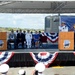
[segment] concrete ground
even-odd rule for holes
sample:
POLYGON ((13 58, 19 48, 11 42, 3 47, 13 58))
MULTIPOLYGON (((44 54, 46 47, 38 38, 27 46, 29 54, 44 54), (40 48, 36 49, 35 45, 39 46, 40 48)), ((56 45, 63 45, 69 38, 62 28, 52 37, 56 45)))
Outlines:
MULTIPOLYGON (((75 66, 65 67, 66 66, 62 67, 58 66, 56 67, 46 68, 45 72, 44 70, 44 75, 75 75, 75 66)), ((20 69, 24 69, 26 71, 26 75, 31 75, 31 74, 34 69, 34 67, 24 67, 20 68, 22 67, 18 67, 16 68, 10 68, 8 72, 8 75, 18 75, 18 70, 20 69)), ((1 74, 0 73, 0 75, 1 75, 1 74)))

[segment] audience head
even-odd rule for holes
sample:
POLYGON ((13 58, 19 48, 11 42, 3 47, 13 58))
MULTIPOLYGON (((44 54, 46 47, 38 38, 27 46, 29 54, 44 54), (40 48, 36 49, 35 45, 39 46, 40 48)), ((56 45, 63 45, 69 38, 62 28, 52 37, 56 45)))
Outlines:
POLYGON ((26 31, 23 31, 23 33, 26 33, 26 31))
POLYGON ((45 69, 45 65, 41 62, 37 63, 35 66, 35 70, 39 72, 37 73, 41 73, 42 74, 45 69))
POLYGON ((25 75, 25 71, 22 69, 20 69, 18 73, 20 75, 25 75))
POLYGON ((39 32, 35 31, 35 35, 36 34, 39 32))
POLYGON ((67 24, 63 21, 62 20, 61 26, 65 26, 67 24))
POLYGON ((20 28, 20 33, 22 33, 22 30, 20 28))
POLYGON ((41 34, 41 31, 39 31, 39 34, 41 34))
POLYGON ((31 33, 32 34, 33 34, 32 30, 31 33))
POLYGON ((31 30, 27 30, 27 33, 31 32, 29 31, 31 30))
POLYGON ((15 31, 18 33, 18 30, 15 31))
POLYGON ((7 64, 3 64, 1 65, 0 66, 0 71, 2 75, 7 75, 7 73, 9 69, 9 65, 7 64))
POLYGON ((14 31, 12 28, 11 32, 13 33, 14 31))

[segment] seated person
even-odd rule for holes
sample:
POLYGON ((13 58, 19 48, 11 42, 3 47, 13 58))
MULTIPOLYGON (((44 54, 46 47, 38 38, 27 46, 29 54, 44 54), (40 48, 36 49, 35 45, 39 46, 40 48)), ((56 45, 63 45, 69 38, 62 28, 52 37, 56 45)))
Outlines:
POLYGON ((37 34, 37 30, 33 36, 34 41, 35 43, 35 47, 38 48, 39 46, 39 37, 40 39, 38 32, 37 34))
POLYGON ((26 48, 26 40, 25 35, 26 37, 26 31, 23 31, 23 38, 24 44, 24 48, 26 48))
POLYGON ((42 46, 43 48, 47 48, 47 36, 41 36, 41 40, 42 46))
POLYGON ((10 43, 14 43, 14 47, 16 44, 16 35, 12 29, 11 32, 8 36, 8 45, 10 45, 10 43))
POLYGON ((43 43, 47 43, 47 36, 41 36, 41 42, 43 43))
POLYGON ((17 48, 19 44, 22 43, 22 48, 24 48, 24 36, 22 32, 22 30, 20 30, 20 31, 17 35, 17 48))
POLYGON ((42 34, 40 30, 39 32, 39 41, 40 47, 42 44, 42 34))

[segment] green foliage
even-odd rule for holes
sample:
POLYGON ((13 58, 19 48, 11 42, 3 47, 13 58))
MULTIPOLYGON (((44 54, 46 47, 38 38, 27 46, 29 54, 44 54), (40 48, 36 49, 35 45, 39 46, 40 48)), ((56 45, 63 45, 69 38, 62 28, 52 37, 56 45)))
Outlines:
POLYGON ((0 31, 2 32, 11 31, 13 29, 14 31, 18 30, 22 29, 21 30, 25 31, 29 30, 33 32, 36 31, 45 31, 42 29, 36 29, 38 30, 34 29, 27 29, 23 28, 25 29, 18 28, 12 28, 8 27, 10 28, 5 27, 4 29, 4 27, 0 27, 0 31))

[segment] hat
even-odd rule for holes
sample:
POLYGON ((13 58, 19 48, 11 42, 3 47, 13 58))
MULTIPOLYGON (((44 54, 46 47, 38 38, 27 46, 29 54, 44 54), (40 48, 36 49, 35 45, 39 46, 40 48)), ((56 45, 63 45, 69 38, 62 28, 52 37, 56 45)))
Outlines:
POLYGON ((25 73, 26 72, 22 69, 20 69, 18 73, 20 75, 24 75, 25 73))
POLYGON ((9 65, 7 64, 3 64, 1 65, 0 66, 0 71, 2 74, 6 74, 7 73, 9 69, 9 65))
POLYGON ((43 72, 45 70, 45 66, 41 61, 39 64, 38 62, 35 66, 35 70, 37 70, 39 72, 43 72))
POLYGON ((60 22, 63 23, 67 23, 64 21, 60 22))

